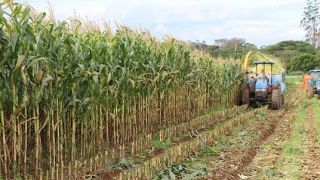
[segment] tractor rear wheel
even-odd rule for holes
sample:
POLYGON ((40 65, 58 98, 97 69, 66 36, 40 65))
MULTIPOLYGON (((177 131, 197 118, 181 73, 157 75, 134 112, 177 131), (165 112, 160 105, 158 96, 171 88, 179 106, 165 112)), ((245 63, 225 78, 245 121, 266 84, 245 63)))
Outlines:
POLYGON ((248 88, 244 88, 242 94, 242 104, 248 104, 249 103, 250 93, 249 89, 248 88))
POLYGON ((285 98, 284 94, 282 94, 280 95, 281 101, 281 106, 283 106, 285 102, 284 98, 285 100, 285 98))
POLYGON ((272 90, 271 104, 271 108, 277 110, 281 108, 281 95, 279 89, 276 89, 272 90))

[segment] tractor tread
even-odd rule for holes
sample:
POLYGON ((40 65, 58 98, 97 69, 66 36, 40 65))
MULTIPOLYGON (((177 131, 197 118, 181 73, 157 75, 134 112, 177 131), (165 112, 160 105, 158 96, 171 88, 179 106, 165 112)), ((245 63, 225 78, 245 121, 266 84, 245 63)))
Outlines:
POLYGON ((276 89, 272 90, 271 104, 271 108, 276 110, 280 109, 282 104, 283 104, 281 98, 282 100, 281 95, 279 89, 276 89))
POLYGON ((250 92, 248 88, 244 88, 242 94, 242 104, 248 104, 249 102, 250 96, 250 92))

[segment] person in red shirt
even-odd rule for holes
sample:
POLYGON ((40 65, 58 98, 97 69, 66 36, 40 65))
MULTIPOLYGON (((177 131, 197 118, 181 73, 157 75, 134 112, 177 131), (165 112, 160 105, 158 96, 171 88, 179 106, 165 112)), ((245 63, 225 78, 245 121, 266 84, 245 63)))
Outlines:
POLYGON ((302 81, 301 87, 306 90, 308 89, 308 81, 312 79, 312 75, 311 77, 310 73, 306 73, 308 74, 304 74, 303 79, 303 83, 302 81))

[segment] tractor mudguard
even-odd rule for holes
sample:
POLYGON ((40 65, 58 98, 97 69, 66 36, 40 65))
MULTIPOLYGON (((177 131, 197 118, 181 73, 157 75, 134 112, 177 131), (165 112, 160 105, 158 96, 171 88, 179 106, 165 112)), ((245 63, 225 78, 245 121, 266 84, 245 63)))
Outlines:
POLYGON ((280 86, 280 90, 281 94, 284 94, 286 91, 286 84, 283 82, 279 82, 280 86))
POLYGON ((247 81, 247 85, 249 86, 251 92, 253 92, 255 89, 255 85, 256 81, 254 79, 250 79, 247 81))
POLYGON ((317 80, 316 83, 316 87, 318 93, 320 90, 320 80, 317 80))

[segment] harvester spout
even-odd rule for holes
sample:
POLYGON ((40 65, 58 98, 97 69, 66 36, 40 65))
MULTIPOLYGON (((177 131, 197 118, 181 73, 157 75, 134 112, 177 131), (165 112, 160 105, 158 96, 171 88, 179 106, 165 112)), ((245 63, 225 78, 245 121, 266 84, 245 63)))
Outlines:
POLYGON ((253 52, 251 51, 249 52, 248 52, 245 58, 243 65, 243 67, 242 67, 244 72, 247 72, 248 70, 248 63, 251 56, 253 52))

